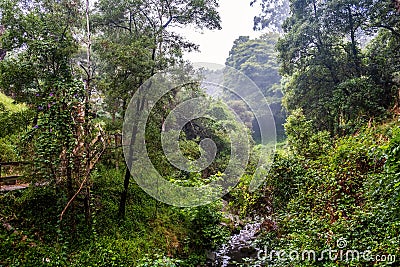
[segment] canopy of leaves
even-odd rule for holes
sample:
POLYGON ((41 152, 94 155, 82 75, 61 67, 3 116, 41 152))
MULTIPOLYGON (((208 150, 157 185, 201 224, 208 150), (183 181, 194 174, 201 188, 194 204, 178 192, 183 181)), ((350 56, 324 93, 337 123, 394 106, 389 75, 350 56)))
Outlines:
POLYGON ((254 17, 254 30, 258 30, 267 29, 271 31, 279 32, 283 32, 282 25, 283 21, 289 16, 289 0, 252 0, 250 4, 252 6, 259 4, 261 7, 261 13, 257 16, 254 17))
MULTIPOLYGON (((230 51, 229 56, 226 61, 226 65, 234 68, 240 71, 251 79, 260 89, 266 98, 269 104, 275 120, 278 138, 284 138, 284 133, 283 124, 285 120, 285 114, 282 107, 281 77, 278 72, 279 67, 277 59, 277 54, 275 48, 279 36, 276 34, 263 34, 260 38, 254 39, 249 39, 249 37, 241 36, 235 40, 233 46, 230 51)), ((235 97, 233 97, 231 103, 237 113, 241 115, 243 121, 246 121, 255 132, 255 139, 257 139, 258 131, 258 127, 251 116, 246 115, 247 107, 239 107, 235 102, 235 97)), ((233 80, 225 79, 224 83, 226 87, 238 86, 237 81, 233 80)), ((245 92, 246 88, 240 89, 245 92)))
POLYGON ((93 27, 99 31, 94 44, 95 51, 100 59, 99 70, 102 74, 98 83, 99 90, 104 94, 108 110, 113 117, 123 114, 129 100, 140 85, 157 71, 182 61, 182 52, 197 49, 197 46, 170 30, 173 27, 192 26, 199 29, 220 29, 220 18, 216 9, 218 5, 216 0, 196 1, 185 1, 179 0, 163 1, 159 0, 155 1, 139 0, 132 1, 124 0, 112 1, 102 0, 97 2, 93 17, 93 27))
POLYGON ((277 47, 281 64, 281 71, 285 78, 285 104, 289 111, 301 108, 307 118, 314 121, 314 127, 320 130, 327 130, 333 134, 341 134, 353 131, 360 124, 370 119, 385 116, 386 111, 394 104, 395 96, 393 75, 395 69, 385 68, 387 62, 381 58, 389 58, 392 66, 398 66, 399 62, 395 43, 398 43, 398 17, 389 1, 314 1, 290 0, 291 15, 285 22, 283 26, 285 33, 278 43, 277 47), (370 45, 365 49, 366 40, 375 38, 370 45), (386 44, 377 43, 384 36, 386 44), (379 36, 374 35, 376 31, 380 31, 379 36), (386 71, 375 71, 378 69, 386 71))

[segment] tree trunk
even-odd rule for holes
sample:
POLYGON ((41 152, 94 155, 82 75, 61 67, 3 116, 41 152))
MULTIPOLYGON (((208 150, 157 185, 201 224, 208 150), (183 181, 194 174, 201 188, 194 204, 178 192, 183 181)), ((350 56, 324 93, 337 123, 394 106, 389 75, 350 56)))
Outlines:
POLYGON ((129 151, 127 159, 126 168, 124 179, 124 188, 121 194, 121 196, 119 208, 118 217, 123 220, 125 219, 126 212, 126 208, 127 196, 129 187, 131 172, 130 174, 130 169, 132 165, 133 161, 133 146, 135 142, 136 138, 137 131, 137 127, 138 126, 134 125, 132 131, 131 140, 129 148, 129 151))
POLYGON ((355 33, 356 29, 355 28, 352 11, 350 5, 348 8, 349 21, 351 34, 351 50, 353 60, 355 65, 356 71, 357 76, 360 77, 361 75, 361 71, 360 62, 358 56, 357 45, 355 33))
POLYGON ((91 161, 90 154, 90 142, 88 138, 90 134, 89 113, 89 109, 91 94, 91 89, 90 84, 92 77, 91 54, 91 42, 90 19, 90 5, 89 0, 86 0, 86 8, 85 12, 86 18, 86 23, 87 45, 87 75, 85 85, 86 92, 85 93, 85 123, 84 121, 85 129, 84 133, 85 147, 85 180, 86 178, 84 203, 85 211, 85 220, 88 225, 90 221, 90 179, 91 172, 90 167, 91 169, 90 162, 91 161))
POLYGON ((121 197, 119 207, 118 217, 123 220, 125 219, 126 213, 126 208, 127 196, 129 187, 130 177, 130 171, 128 165, 126 165, 126 170, 124 180, 124 188, 121 194, 121 197))

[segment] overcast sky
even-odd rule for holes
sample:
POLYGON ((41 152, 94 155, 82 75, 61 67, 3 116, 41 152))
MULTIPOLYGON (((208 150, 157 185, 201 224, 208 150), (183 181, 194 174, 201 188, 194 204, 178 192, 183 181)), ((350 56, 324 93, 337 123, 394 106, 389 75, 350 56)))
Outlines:
POLYGON ((196 32, 192 29, 177 29, 176 31, 180 33, 189 40, 199 45, 200 45, 200 53, 196 52, 185 54, 185 58, 190 60, 193 62, 206 62, 224 64, 235 39, 242 35, 247 36, 256 37, 260 35, 260 32, 254 32, 252 29, 254 16, 260 11, 255 7, 250 7, 250 0, 219 0, 220 5, 219 10, 222 22, 222 30, 211 31, 207 30, 202 33, 196 32))

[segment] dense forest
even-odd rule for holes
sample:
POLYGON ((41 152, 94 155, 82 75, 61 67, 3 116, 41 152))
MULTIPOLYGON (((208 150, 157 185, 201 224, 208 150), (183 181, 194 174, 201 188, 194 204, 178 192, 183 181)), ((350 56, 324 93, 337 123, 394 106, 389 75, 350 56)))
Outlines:
POLYGON ((400 256, 400 2, 396 0, 247 0, 260 13, 254 19, 254 31, 264 31, 260 37, 237 36, 222 69, 198 68, 184 59, 184 54, 199 50, 198 46, 174 30, 187 27, 196 30, 221 30, 218 0, 0 0, 0 266, 327 266, 397 266, 400 256))

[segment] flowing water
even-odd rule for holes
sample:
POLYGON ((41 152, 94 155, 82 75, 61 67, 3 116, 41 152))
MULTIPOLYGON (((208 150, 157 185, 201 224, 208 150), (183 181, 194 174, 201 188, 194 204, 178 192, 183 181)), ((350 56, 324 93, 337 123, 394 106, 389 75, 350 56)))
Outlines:
POLYGON ((262 222, 254 222, 244 226, 242 230, 241 229, 239 233, 232 236, 227 243, 222 246, 219 250, 215 252, 215 259, 213 263, 208 266, 231 267, 238 266, 238 263, 243 263, 245 258, 250 258, 255 259, 257 255, 258 250, 252 245, 261 228, 262 222))

